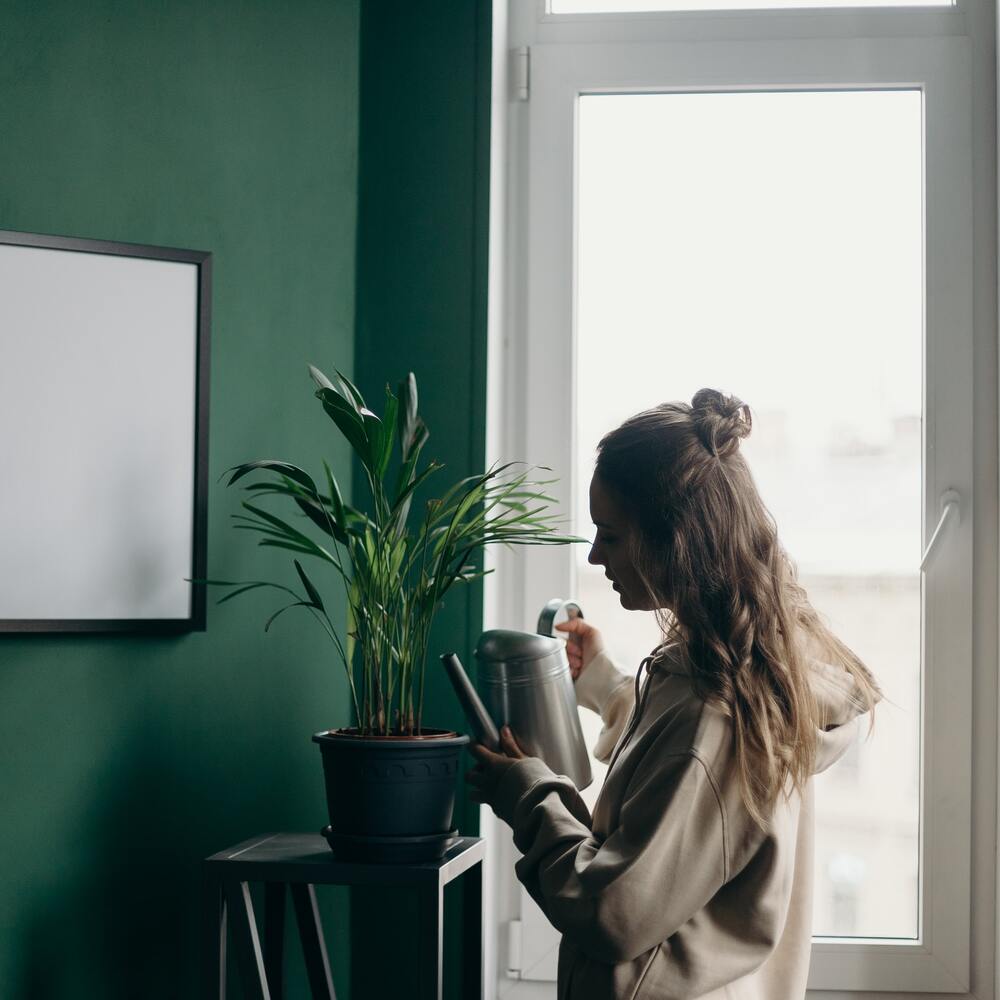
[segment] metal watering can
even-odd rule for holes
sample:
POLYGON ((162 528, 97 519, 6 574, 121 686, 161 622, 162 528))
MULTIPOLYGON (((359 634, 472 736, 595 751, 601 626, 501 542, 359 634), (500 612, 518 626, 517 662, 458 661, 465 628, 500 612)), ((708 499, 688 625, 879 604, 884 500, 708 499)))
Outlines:
POLYGON ((593 781, 589 757, 580 725, 575 692, 563 641, 554 636, 553 628, 561 611, 569 617, 583 617, 576 602, 553 599, 545 606, 539 618, 537 634, 501 629, 488 630, 481 635, 475 651, 478 667, 478 695, 454 654, 445 654, 442 658, 473 730, 473 736, 488 746, 496 746, 498 726, 509 724, 525 754, 540 757, 554 772, 566 775, 582 790, 593 781))

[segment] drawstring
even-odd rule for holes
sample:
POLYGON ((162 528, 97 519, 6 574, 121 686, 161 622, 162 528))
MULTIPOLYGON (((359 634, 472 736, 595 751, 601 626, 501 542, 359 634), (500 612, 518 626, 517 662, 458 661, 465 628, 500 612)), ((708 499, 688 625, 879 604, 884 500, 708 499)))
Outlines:
POLYGON ((639 722, 648 695, 649 678, 644 686, 640 697, 640 683, 643 672, 651 674, 652 665, 655 661, 655 649, 653 654, 646 656, 641 662, 635 678, 635 694, 633 711, 627 729, 618 742, 608 767, 609 772, 627 743, 633 734, 639 722))

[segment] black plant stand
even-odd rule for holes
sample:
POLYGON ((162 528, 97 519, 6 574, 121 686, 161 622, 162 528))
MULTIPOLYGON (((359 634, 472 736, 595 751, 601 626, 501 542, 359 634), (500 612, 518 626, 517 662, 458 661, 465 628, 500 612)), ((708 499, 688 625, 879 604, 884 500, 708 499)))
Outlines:
POLYGON ((415 886, 419 895, 420 969, 415 996, 421 1000, 439 1000, 442 996, 442 945, 445 885, 464 874, 464 915, 471 945, 464 949, 462 998, 482 997, 482 863, 485 845, 481 838, 459 837, 439 861, 404 864, 346 862, 335 859, 322 835, 282 833, 258 836, 205 859, 203 866, 203 995, 206 1000, 225 1000, 227 924, 232 928, 232 944, 247 998, 255 1000, 283 1000, 282 972, 285 884, 290 888, 313 998, 336 1000, 314 890, 315 884, 415 886), (248 883, 265 882, 264 940, 262 948, 248 883))

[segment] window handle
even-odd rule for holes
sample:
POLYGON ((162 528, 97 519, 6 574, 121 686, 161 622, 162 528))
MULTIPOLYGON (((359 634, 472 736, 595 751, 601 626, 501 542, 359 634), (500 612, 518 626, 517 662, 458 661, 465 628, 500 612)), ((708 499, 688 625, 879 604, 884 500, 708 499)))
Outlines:
POLYGON ((953 516, 960 521, 961 517, 960 496, 955 489, 946 489, 941 497, 942 513, 925 551, 920 564, 920 570, 924 570, 936 546, 948 519, 953 516))

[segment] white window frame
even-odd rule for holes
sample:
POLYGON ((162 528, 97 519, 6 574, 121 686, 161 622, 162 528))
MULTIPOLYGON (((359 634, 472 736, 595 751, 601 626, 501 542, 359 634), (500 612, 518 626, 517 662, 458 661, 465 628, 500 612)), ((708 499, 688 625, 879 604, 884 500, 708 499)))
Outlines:
MULTIPOLYGON (((994 996, 994 942, 971 970, 974 696, 995 695, 996 645, 986 652, 988 665, 974 689, 973 634, 974 493, 977 487, 973 449, 974 341, 995 335, 994 313, 975 315, 973 275, 985 270, 974 262, 974 214, 995 207, 995 192, 973 186, 973 32, 992 22, 992 0, 961 0, 954 9, 686 13, 548 16, 542 0, 510 0, 510 8, 495 14, 488 446, 489 460, 514 457, 549 466, 559 478, 554 494, 566 511, 583 485, 572 480, 574 379, 554 374, 573 369, 573 234, 575 185, 565 180, 573 176, 575 100, 580 93, 603 92, 919 86, 925 94, 926 216, 924 544, 939 520, 938 499, 947 488, 959 490, 962 514, 925 575, 921 851, 920 934, 916 943, 814 938, 809 991, 850 991, 852 997, 886 991, 994 996), (522 47, 530 47, 529 98, 521 99, 522 47)), ((529 628, 546 600, 572 587, 574 551, 556 548, 490 554, 496 574, 487 578, 485 625, 529 628)), ((505 981, 507 922, 521 920, 524 901, 512 874, 516 854, 506 828, 484 809, 481 828, 491 842, 486 996, 550 997, 551 987, 505 981)), ((980 731, 976 753, 989 752, 991 802, 977 808, 977 837, 995 845, 996 743, 980 731)), ((989 880, 989 919, 994 919, 996 859, 994 851, 975 859, 976 880, 989 880)), ((986 576, 995 594, 996 538, 991 531, 986 576)), ((996 482, 985 492, 992 524, 996 523, 996 482)), ((995 243, 991 237, 989 276, 995 281, 995 243)), ((533 939, 529 946, 545 953, 548 943, 533 939)), ((995 149, 995 122, 986 122, 995 149)), ((995 284, 986 298, 995 311, 995 284)))

